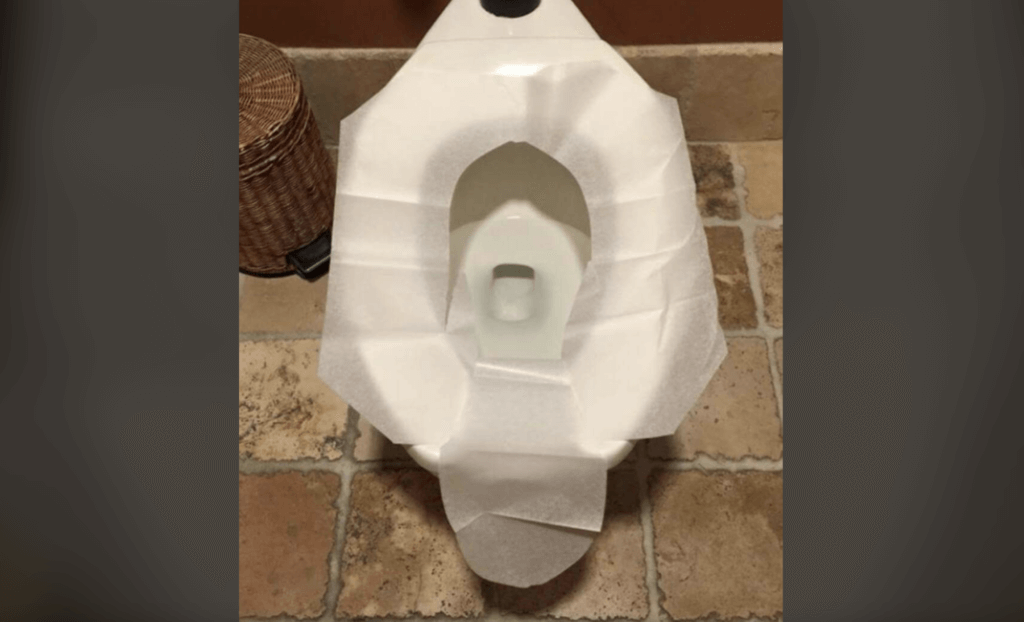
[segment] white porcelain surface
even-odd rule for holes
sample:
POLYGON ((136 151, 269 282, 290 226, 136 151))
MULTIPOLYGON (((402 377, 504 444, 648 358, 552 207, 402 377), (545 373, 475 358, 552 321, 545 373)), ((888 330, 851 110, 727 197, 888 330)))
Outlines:
MULTIPOLYGON (((528 202, 513 200, 498 208, 486 220, 464 224, 451 232, 451 244, 454 272, 466 274, 476 314, 474 327, 482 357, 496 359, 560 359, 566 322, 590 251, 590 240, 583 232, 547 217, 528 202), (534 277, 495 275, 495 267, 514 264, 531 269, 534 277)), ((601 457, 611 469, 624 459, 635 444, 628 441, 598 441, 588 445, 588 449, 601 457)), ((429 444, 405 446, 411 457, 424 468, 437 475, 441 446, 429 444)))

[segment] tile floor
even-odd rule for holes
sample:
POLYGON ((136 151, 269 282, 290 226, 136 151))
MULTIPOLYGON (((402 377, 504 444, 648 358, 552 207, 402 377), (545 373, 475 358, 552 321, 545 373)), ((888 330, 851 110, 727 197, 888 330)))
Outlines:
POLYGON ((586 556, 567 572, 544 586, 523 590, 483 582, 465 567, 444 514, 437 480, 377 432, 316 378, 316 362, 327 277, 311 285, 293 277, 273 279, 240 278, 239 492, 240 610, 241 619, 484 618, 491 620, 568 619, 677 620, 779 620, 782 615, 782 141, 691 144, 691 156, 719 295, 721 324, 726 331, 730 351, 725 363, 675 435, 640 443, 629 458, 610 473, 605 527, 586 556))

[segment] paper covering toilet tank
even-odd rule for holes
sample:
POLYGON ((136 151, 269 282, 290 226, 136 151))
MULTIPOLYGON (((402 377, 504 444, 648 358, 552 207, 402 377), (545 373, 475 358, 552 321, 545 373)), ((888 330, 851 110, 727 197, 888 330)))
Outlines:
POLYGON ((727 347, 717 317, 717 298, 677 101, 653 90, 588 24, 570 0, 541 0, 533 12, 514 18, 494 16, 477 0, 452 0, 407 62, 382 91, 341 122, 330 277, 318 375, 379 430, 439 476, 445 511, 468 565, 485 580, 522 587, 545 583, 582 558, 602 526, 608 469, 639 439, 673 434, 723 360, 727 347), (452 235, 451 208, 457 183, 472 164, 510 144, 538 150, 568 171, 578 187, 590 231, 585 233, 532 204, 531 179, 519 180, 524 187, 452 235), (498 266, 517 268, 503 279, 498 266))

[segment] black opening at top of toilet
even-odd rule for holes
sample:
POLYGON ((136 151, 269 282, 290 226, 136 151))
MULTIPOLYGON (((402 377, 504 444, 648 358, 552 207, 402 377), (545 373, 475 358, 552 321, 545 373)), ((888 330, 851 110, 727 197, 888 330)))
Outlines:
POLYGON ((541 0, 480 0, 482 7, 490 13, 499 17, 514 18, 522 17, 534 11, 539 5, 541 0))

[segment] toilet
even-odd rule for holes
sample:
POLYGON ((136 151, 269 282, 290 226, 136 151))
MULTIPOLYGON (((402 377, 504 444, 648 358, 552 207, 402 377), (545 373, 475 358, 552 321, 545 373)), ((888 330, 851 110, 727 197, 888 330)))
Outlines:
POLYGON ((676 101, 652 90, 592 29, 570 0, 452 0, 408 61, 382 91, 341 122, 330 277, 319 367, 321 379, 394 443, 404 445, 416 462, 439 477, 444 509, 469 568, 485 579, 522 588, 547 582, 583 558, 603 524, 607 470, 621 462, 639 439, 673 434, 724 358, 725 340, 717 318, 717 298, 684 135, 676 101))

